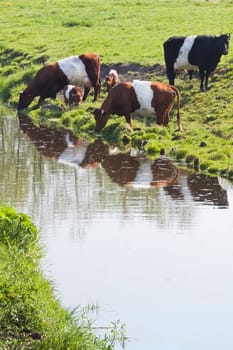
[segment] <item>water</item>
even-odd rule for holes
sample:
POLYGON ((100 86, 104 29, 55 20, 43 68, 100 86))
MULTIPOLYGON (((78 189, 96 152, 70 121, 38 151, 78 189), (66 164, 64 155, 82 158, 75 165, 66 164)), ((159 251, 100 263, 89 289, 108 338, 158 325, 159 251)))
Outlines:
POLYGON ((123 155, 118 154, 115 148, 110 149, 98 140, 90 145, 63 131, 33 126, 27 117, 21 118, 20 124, 16 117, 0 118, 0 201, 11 204, 19 211, 29 214, 39 229, 41 240, 45 246, 46 255, 41 265, 45 273, 54 282, 58 296, 64 306, 72 309, 78 305, 97 304, 99 308, 94 315, 96 327, 108 326, 109 322, 119 320, 126 325, 126 333, 129 338, 126 344, 126 350, 202 350, 233 349, 232 327, 233 323, 233 254, 232 219, 233 187, 229 181, 178 170, 172 162, 164 158, 152 162, 133 152, 123 155))

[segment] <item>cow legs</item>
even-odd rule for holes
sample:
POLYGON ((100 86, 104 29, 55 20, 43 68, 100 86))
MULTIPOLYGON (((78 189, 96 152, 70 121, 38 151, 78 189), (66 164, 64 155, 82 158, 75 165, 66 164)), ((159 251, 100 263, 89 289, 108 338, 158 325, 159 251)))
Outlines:
POLYGON ((200 87, 200 91, 203 92, 204 92, 208 90, 208 84, 209 72, 206 72, 202 71, 204 72, 200 73, 201 82, 200 87))
POLYGON ((200 91, 202 91, 203 92, 208 90, 208 80, 210 75, 212 71, 206 70, 200 68, 200 70, 199 68, 201 82, 200 87, 200 91))
POLYGON ((194 71, 192 70, 188 70, 189 79, 192 80, 193 74, 194 71))
POLYGON ((171 101, 168 105, 165 111, 164 110, 163 119, 163 125, 166 126, 167 126, 170 119, 169 116, 169 114, 173 106, 173 101, 171 101))
POLYGON ((56 91, 52 93, 51 92, 50 98, 54 100, 56 99, 56 91))
POLYGON ((169 80, 169 84, 172 85, 174 85, 176 73, 175 72, 173 66, 172 67, 168 67, 167 70, 167 76, 169 80))
POLYGON ((85 86, 84 89, 83 101, 85 101, 89 93, 90 89, 90 87, 85 86))
POLYGON ((98 85, 94 86, 94 98, 93 102, 95 102, 97 99, 99 95, 100 91, 100 84, 96 84, 98 85))
POLYGON ((130 128, 132 128, 132 116, 130 112, 129 114, 125 115, 126 122, 130 125, 130 128))
POLYGON ((164 125, 164 114, 166 110, 167 109, 163 107, 165 106, 155 106, 156 118, 156 123, 159 125, 164 125))
POLYGON ((204 69, 200 68, 199 70, 201 83, 200 84, 200 91, 203 92, 205 91, 204 84, 205 73, 204 69))
POLYGON ((51 91, 47 92, 45 90, 42 96, 41 94, 38 102, 38 106, 39 105, 47 98, 50 98, 54 100, 56 99, 56 91, 51 91))
POLYGON ((38 101, 38 105, 39 105, 45 100, 46 96, 40 96, 40 97, 38 101))
MULTIPOLYGON (((94 86, 94 97, 93 101, 94 103, 97 99, 99 95, 100 91, 100 84, 96 84, 98 85, 94 86)), ((83 99, 81 100, 85 101, 89 93, 90 89, 90 87, 89 86, 85 86, 84 88, 84 92, 83 99)))
POLYGON ((169 121, 169 114, 173 106, 174 102, 174 98, 173 98, 168 101, 165 106, 163 105, 159 105, 155 106, 156 118, 156 123, 159 125, 167 126, 169 121))
POLYGON ((208 80, 210 73, 211 72, 206 71, 205 80, 205 89, 207 92, 208 88, 208 80))

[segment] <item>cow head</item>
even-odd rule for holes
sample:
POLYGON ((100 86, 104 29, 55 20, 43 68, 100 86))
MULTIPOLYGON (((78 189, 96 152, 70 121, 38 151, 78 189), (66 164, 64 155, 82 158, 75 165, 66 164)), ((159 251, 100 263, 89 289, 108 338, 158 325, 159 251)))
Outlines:
POLYGON ((93 114, 96 122, 95 131, 95 132, 99 132, 103 129, 106 124, 109 117, 108 113, 104 112, 103 109, 99 108, 93 111, 93 114))
POLYGON ((229 46, 230 34, 224 34, 220 36, 221 42, 223 46, 223 50, 222 54, 225 55, 229 54, 228 53, 229 46))
POLYGON ((105 80, 107 87, 108 91, 113 87, 118 84, 119 80, 117 71, 112 69, 108 74, 108 75, 105 76, 105 80))
POLYGON ((25 108, 31 103, 35 96, 27 87, 25 90, 20 92, 19 97, 18 110, 24 109, 25 108))
POLYGON ((82 91, 79 87, 74 87, 76 88, 72 88, 70 95, 72 104, 73 103, 76 103, 78 106, 79 104, 82 100, 83 95, 82 91))

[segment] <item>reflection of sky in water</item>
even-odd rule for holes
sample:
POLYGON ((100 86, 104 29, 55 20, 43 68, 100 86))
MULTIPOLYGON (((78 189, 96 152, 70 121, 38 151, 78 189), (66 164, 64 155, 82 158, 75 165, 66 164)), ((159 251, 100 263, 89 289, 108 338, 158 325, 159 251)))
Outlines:
MULTIPOLYGON (((170 349, 174 350, 231 349, 233 345, 232 325, 233 321, 232 283, 233 269, 232 209, 233 190, 228 181, 197 177, 182 171, 177 182, 167 187, 149 187, 137 188, 120 185, 113 176, 119 167, 110 166, 109 158, 105 158, 101 166, 90 167, 70 166, 66 163, 57 162, 41 155, 22 133, 18 134, 17 125, 7 124, 3 127, 9 137, 5 136, 11 146, 4 144, 0 162, 1 171, 0 188, 1 198, 14 204, 18 210, 28 213, 39 228, 42 241, 45 245, 47 254, 42 264, 46 273, 55 283, 59 297, 64 305, 71 308, 96 302, 100 307, 96 324, 103 326, 119 318, 126 326, 127 334, 131 339, 126 349, 133 350, 170 349), (24 153, 28 156, 23 162, 24 153), (5 152, 8 156, 3 159, 5 152)), ((116 155, 116 161, 123 162, 125 166, 135 163, 135 159, 121 158, 116 155)), ((119 172, 124 182, 125 177, 119 172)))

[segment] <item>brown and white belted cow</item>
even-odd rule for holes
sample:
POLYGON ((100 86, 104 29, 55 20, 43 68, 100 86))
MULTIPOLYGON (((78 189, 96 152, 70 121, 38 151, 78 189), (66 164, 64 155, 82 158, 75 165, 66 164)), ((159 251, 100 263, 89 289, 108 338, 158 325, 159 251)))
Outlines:
POLYGON ((147 116, 156 115, 156 124, 167 126, 169 121, 169 113, 173 106, 175 97, 177 97, 177 122, 179 131, 183 131, 180 118, 180 91, 174 86, 159 82, 155 82, 134 80, 133 82, 126 82, 120 83, 112 89, 110 90, 108 95, 105 99, 100 108, 94 110, 93 112, 96 122, 95 131, 100 132, 106 124, 110 114, 124 115, 128 124, 132 127, 132 112, 141 116, 147 116))
POLYGON ((96 101, 100 91, 100 59, 98 55, 94 53, 88 53, 77 56, 72 56, 59 60, 52 64, 45 65, 37 72, 35 76, 25 89, 20 95, 18 106, 18 110, 25 108, 31 103, 36 96, 39 96, 39 104, 46 98, 50 98, 55 99, 57 92, 63 89, 67 84, 72 84, 84 87, 83 102, 86 98, 92 86, 94 89, 94 101, 96 101))
POLYGON ((81 88, 77 86, 70 84, 69 84, 65 86, 63 90, 64 101, 66 105, 67 106, 71 107, 74 103, 77 107, 79 105, 82 100, 83 93, 81 88))

